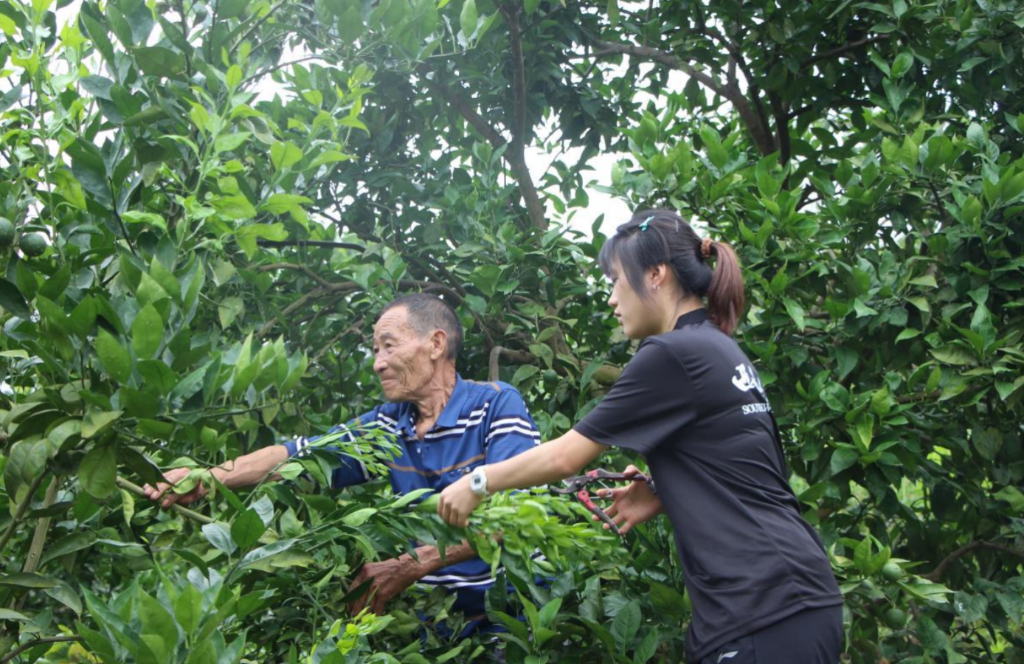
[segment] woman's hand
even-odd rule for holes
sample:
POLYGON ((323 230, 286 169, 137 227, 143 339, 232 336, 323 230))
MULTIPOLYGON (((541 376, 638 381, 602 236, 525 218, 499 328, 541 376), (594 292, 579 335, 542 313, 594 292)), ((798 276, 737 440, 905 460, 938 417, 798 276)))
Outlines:
POLYGON ((450 525, 458 527, 467 527, 469 516, 483 499, 473 492, 470 485, 470 476, 466 475, 446 488, 441 492, 437 510, 439 516, 450 525))
MULTIPOLYGON (((659 498, 651 492, 647 482, 633 481, 626 487, 614 489, 603 489, 597 493, 602 497, 612 497, 613 503, 605 511, 620 529, 621 534, 625 534, 632 528, 653 518, 663 511, 663 506, 659 498)), ((627 476, 632 476, 640 472, 635 466, 629 465, 624 472, 627 476)), ((609 525, 605 524, 604 529, 610 529, 609 525)), ((594 515, 593 519, 597 521, 598 517, 594 515)))

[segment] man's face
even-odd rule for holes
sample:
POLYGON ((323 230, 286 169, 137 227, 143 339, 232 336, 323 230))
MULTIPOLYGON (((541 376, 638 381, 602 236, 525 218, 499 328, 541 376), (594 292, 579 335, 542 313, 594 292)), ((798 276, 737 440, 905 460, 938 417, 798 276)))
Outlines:
POLYGON ((437 354, 429 335, 422 339, 408 322, 408 313, 406 307, 400 306, 388 311, 378 319, 374 329, 374 370, 380 379, 386 400, 393 402, 413 401, 418 397, 422 396, 433 375, 434 369, 432 354, 437 354))

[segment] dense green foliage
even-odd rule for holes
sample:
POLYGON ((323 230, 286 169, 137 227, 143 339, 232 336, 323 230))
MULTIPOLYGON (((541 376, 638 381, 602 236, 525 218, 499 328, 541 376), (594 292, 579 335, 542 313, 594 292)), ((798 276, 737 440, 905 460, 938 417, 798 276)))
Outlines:
MULTIPOLYGON (((737 335, 758 366, 785 431, 795 487, 830 551, 847 600, 847 657, 854 662, 1024 662, 1024 451, 1021 440, 1024 195, 1024 5, 1019 2, 633 2, 266 0, 85 1, 65 25, 49 0, 0 0, 0 216, 12 221, 18 240, 0 243, 0 504, 0 661, 211 662, 468 661, 494 648, 485 637, 456 643, 431 632, 421 642, 418 613, 457 624, 443 595, 405 594, 381 617, 347 617, 348 582, 362 562, 403 552, 409 540, 451 542, 460 537, 377 482, 336 495, 319 488, 329 461, 319 457, 281 470, 295 481, 236 495, 222 488, 200 508, 210 524, 157 510, 130 490, 172 464, 193 463, 191 482, 209 480, 203 468, 289 436, 320 433, 378 400, 366 340, 376 310, 398 292, 427 289, 454 302, 468 330, 463 375, 507 380, 521 388, 545 437, 562 432, 606 390, 631 348, 615 331, 594 259, 605 236, 582 239, 560 225, 588 203, 588 162, 601 152, 623 154, 604 188, 635 206, 672 206, 736 247, 745 265, 751 308, 737 335), (551 168, 531 175, 525 157, 531 146, 551 153, 551 168)), ((681 661, 688 608, 667 522, 652 522, 622 543, 603 535, 564 500, 526 494, 491 501, 472 538, 488 560, 498 555, 516 592, 491 592, 491 617, 505 625, 509 661, 681 661), (494 552, 486 533, 505 530, 506 552, 494 552), (550 558, 538 568, 527 555, 536 545, 550 558), (546 588, 531 584, 535 572, 554 579, 546 588)), ((387 441, 381 441, 369 464, 386 462, 387 441)))

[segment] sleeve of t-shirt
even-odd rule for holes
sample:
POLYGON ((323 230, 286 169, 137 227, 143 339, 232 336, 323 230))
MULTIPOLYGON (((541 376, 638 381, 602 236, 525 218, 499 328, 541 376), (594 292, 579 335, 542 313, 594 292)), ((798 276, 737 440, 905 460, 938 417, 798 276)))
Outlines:
POLYGON ((505 386, 502 390, 490 403, 488 408, 487 425, 485 440, 486 463, 491 464, 505 460, 528 450, 540 443, 540 435, 534 422, 528 412, 520 393, 510 386, 505 386))
POLYGON ((575 431, 598 443, 634 450, 646 456, 696 418, 693 389, 690 380, 680 362, 660 343, 648 341, 641 345, 637 352, 603 400, 573 427, 575 431))
POLYGON ((377 408, 365 413, 343 425, 335 426, 323 435, 309 438, 299 437, 284 443, 290 457, 302 456, 314 448, 318 448, 333 455, 339 465, 333 470, 330 487, 338 489, 363 483, 370 480, 371 476, 366 467, 362 462, 345 453, 344 448, 352 446, 359 452, 356 442, 361 433, 377 421, 377 408), (326 437, 339 433, 343 434, 339 439, 323 446, 318 446, 317 443, 326 437))

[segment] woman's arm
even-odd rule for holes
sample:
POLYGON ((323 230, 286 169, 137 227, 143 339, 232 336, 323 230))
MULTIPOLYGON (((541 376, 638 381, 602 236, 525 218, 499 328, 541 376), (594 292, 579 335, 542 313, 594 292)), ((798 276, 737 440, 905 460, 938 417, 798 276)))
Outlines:
MULTIPOLYGON (((556 482, 576 474, 608 448, 572 430, 555 440, 541 445, 502 462, 484 467, 487 477, 488 491, 493 492, 524 488, 556 482)), ((468 523, 468 517, 482 500, 470 489, 470 477, 467 475, 446 488, 441 494, 438 506, 438 514, 451 525, 465 527, 468 523)))

